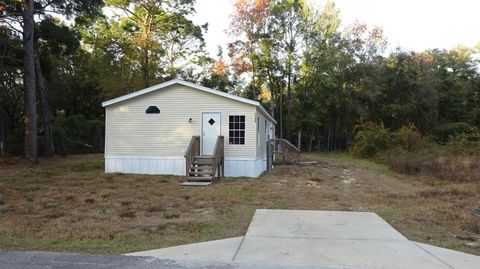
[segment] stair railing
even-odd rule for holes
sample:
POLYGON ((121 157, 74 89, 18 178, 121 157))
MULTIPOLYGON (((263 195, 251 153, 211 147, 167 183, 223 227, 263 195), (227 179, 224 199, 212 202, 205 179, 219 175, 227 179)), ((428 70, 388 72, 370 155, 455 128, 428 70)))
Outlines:
POLYGON ((218 136, 213 153, 212 162, 212 180, 213 180, 218 170, 218 180, 219 178, 224 176, 224 137, 222 136, 218 136))
POLYGON ((300 161, 300 156, 301 150, 292 144, 292 143, 285 139, 272 139, 273 141, 273 153, 276 154, 282 154, 282 161, 283 163, 288 162, 292 159, 294 163, 296 163, 300 161))
POLYGON ((193 163, 194 158, 200 154, 200 136, 192 136, 192 137, 188 146, 186 152, 184 156, 186 160, 186 175, 188 176, 190 169, 190 168, 193 163))

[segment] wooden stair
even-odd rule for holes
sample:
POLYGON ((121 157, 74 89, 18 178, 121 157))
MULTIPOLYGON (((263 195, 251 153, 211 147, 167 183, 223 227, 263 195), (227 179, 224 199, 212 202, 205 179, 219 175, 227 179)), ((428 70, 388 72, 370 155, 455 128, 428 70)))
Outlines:
POLYGON ((223 145, 224 141, 223 136, 219 136, 216 143, 213 155, 197 155, 199 152, 199 148, 198 137, 193 137, 185 155, 187 167, 186 168, 186 181, 181 185, 188 186, 207 186, 211 184, 216 176, 219 178, 223 176, 224 154, 223 145))
POLYGON ((212 174, 213 166, 213 156, 195 156, 193 160, 187 175, 187 181, 182 185, 195 186, 205 186, 210 185, 214 177, 212 174))

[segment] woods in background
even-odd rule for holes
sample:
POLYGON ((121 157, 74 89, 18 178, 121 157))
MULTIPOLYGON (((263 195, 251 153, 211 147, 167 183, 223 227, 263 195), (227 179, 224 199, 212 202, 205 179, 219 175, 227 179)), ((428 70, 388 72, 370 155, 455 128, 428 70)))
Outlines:
POLYGON ((233 40, 213 58, 204 51, 207 25, 198 25, 189 20, 195 13, 193 0, 148 1, 144 0, 22 1, 12 1, 0 2, 0 134, 1 154, 24 155, 31 159, 38 149, 42 155, 100 152, 103 147, 103 110, 100 102, 173 78, 181 78, 216 89, 258 100, 269 110, 278 122, 276 136, 288 139, 305 150, 342 150, 351 147, 361 126, 371 123, 393 131, 412 125, 422 136, 436 134, 456 124, 477 133, 480 124, 480 89, 479 58, 480 48, 455 47, 449 50, 433 49, 421 52, 391 50, 381 28, 368 26, 359 22, 349 25, 342 25, 339 11, 331 1, 319 10, 304 0, 236 0, 228 31, 233 40), (27 29, 26 16, 30 17, 30 1, 36 15, 33 29, 27 29), (25 43, 34 31, 32 43, 25 43), (38 133, 39 146, 34 145, 38 133), (61 18, 69 18, 67 25, 61 18))

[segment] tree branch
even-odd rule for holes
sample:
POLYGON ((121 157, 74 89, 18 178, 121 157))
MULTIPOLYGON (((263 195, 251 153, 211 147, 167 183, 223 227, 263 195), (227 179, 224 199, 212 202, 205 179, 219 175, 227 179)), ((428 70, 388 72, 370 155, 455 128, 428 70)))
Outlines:
MULTIPOLYGON (((23 32, 16 28, 12 23, 13 22, 8 22, 6 18, 5 20, 2 20, 1 23, 4 23, 8 25, 9 26, 9 30, 10 29, 17 32, 18 34, 22 35, 23 33, 23 32)), ((19 22, 15 21, 16 22, 20 24, 21 27, 21 24, 19 22)))

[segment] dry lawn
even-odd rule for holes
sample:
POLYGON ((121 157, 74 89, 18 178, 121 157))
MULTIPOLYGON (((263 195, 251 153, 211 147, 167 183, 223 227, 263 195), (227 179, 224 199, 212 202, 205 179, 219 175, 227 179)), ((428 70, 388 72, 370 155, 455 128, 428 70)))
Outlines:
POLYGON ((0 192, 3 196, 4 204, 0 206, 0 250, 43 250, 117 254, 188 243, 244 235, 256 208, 374 211, 410 239, 480 255, 480 248, 466 245, 480 241, 480 219, 473 216, 474 208, 480 206, 480 182, 462 183, 397 175, 380 165, 339 154, 315 155, 305 155, 303 159, 318 160, 318 164, 299 166, 277 166, 273 172, 258 179, 227 179, 206 188, 181 187, 182 177, 111 174, 103 174, 103 155, 85 155, 41 160, 40 164, 32 166, 18 161, 0 163, 0 192))

